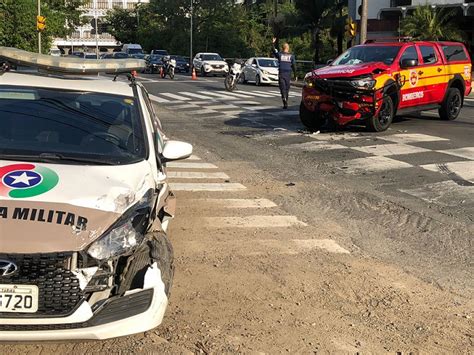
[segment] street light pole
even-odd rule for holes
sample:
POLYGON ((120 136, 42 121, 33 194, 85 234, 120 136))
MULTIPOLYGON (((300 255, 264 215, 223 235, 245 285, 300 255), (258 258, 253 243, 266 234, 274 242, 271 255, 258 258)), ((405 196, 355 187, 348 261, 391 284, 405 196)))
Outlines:
POLYGON ((360 43, 363 44, 367 39, 367 32, 368 12, 368 0, 362 0, 361 11, 360 35, 360 43))
POLYGON ((99 57, 99 46, 98 41, 99 43, 98 36, 98 15, 97 4, 97 0, 94 0, 94 14, 95 28, 95 32, 96 50, 96 58, 98 61, 99 57))
MULTIPOLYGON (((42 54, 41 53, 42 51, 41 49, 42 45, 41 40, 41 31, 38 30, 38 53, 42 54)), ((41 0, 37 0, 37 6, 38 16, 41 16, 41 0)))
POLYGON ((192 70, 193 62, 193 0, 190 0, 190 66, 192 70))

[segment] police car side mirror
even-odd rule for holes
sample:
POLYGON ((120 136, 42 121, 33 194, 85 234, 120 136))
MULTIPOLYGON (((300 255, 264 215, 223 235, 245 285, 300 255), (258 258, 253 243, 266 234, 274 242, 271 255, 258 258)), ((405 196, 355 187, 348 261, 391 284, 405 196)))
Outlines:
POLYGON ((327 59, 326 65, 330 65, 334 60, 335 59, 329 59, 328 61, 327 59))
POLYGON ((400 66, 403 70, 404 69, 410 68, 418 66, 418 60, 414 59, 403 59, 400 64, 400 66))
POLYGON ((258 66, 255 64, 250 65, 254 68, 256 68, 258 66))
POLYGON ((191 156, 193 149, 192 145, 188 143, 179 141, 174 141, 170 140, 165 142, 162 155, 162 162, 165 163, 170 161, 181 160, 185 159, 191 156))

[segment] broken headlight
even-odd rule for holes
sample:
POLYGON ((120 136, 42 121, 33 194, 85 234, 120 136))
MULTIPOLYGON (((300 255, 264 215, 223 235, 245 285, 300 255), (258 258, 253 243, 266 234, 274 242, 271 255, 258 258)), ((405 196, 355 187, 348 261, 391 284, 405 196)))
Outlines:
POLYGON ((312 72, 310 72, 306 74, 304 78, 305 86, 309 88, 313 88, 314 86, 314 82, 312 72))
POLYGON ((91 244, 87 251, 90 256, 98 260, 103 260, 125 254, 141 244, 144 241, 146 232, 149 225, 150 216, 153 209, 154 199, 152 190, 149 190, 142 198, 141 200, 125 212, 121 218, 111 226, 112 227, 97 240, 91 244))
POLYGON ((376 80, 370 77, 365 77, 367 78, 363 78, 355 80, 351 80, 350 82, 352 86, 358 89, 373 89, 376 83, 376 80))

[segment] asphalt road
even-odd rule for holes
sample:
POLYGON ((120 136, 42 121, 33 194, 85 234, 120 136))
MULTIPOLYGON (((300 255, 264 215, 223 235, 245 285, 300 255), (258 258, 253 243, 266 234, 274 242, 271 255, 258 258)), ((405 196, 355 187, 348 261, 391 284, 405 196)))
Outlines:
MULTIPOLYGON (((313 134, 305 131, 297 118, 301 89, 293 88, 290 100, 290 110, 282 110, 277 87, 268 86, 240 85, 238 92, 230 93, 224 91, 223 78, 199 78, 196 82, 179 75, 176 80, 158 80, 153 76, 143 76, 142 80, 149 91, 166 130, 171 137, 188 141, 194 145, 199 160, 189 162, 196 165, 177 165, 171 174, 181 207, 173 230, 177 238, 178 256, 182 251, 181 267, 187 270, 209 262, 219 266, 230 254, 241 254, 243 249, 254 250, 255 254, 296 250, 286 240, 296 241, 309 250, 376 260, 401 272, 401 279, 413 277, 417 280, 416 293, 428 284, 447 294, 424 298, 423 302, 437 304, 437 296, 450 299, 456 304, 469 304, 472 312, 472 239, 474 229, 474 99, 468 99, 460 117, 454 122, 439 121, 436 112, 425 112, 417 116, 399 118, 386 133, 367 133, 363 127, 348 127, 338 131, 313 134), (282 211, 264 212, 238 200, 243 193, 247 199, 266 199, 261 203, 275 204, 282 211), (237 246, 224 237, 239 235, 237 246), (252 236, 250 245, 241 235, 242 231, 252 236), (241 203, 235 210, 224 208, 241 203), (284 232, 285 237, 269 237, 284 232), (211 200, 210 205, 195 202, 211 200), (221 175, 205 164, 213 165, 221 175), (206 237, 199 233, 202 228, 206 237)), ((214 302, 201 304, 212 313, 233 309, 232 302, 215 291, 208 294, 222 304, 213 308, 214 302)), ((198 272, 193 277, 178 279, 177 309, 181 309, 182 295, 193 291, 185 283, 202 274, 198 272)), ((381 338, 371 341, 368 334, 365 340, 374 346, 364 348, 377 352, 390 334, 384 333, 381 338)), ((323 342, 320 349, 355 351, 361 347, 345 347, 323 342)), ((407 349, 441 351, 427 343, 409 343, 407 349)), ((241 342, 244 350, 257 349, 250 345, 263 343, 251 338, 241 342)), ((229 339, 214 345, 214 349, 225 350, 229 339)), ((180 323, 181 316, 175 312, 168 323, 180 323)), ((352 285, 344 285, 342 292, 348 299, 352 285)), ((282 350, 285 345, 277 342, 271 349, 282 350)), ((433 327, 432 335, 441 339, 447 335, 435 332, 433 327)), ((291 269, 300 264, 293 260, 286 265, 291 269)), ((229 280, 236 270, 229 267, 229 280)), ((422 307, 418 305, 412 312, 418 313, 422 307)), ((469 341, 472 346, 472 334, 467 331, 469 341)), ((237 317, 236 324, 247 324, 237 317)), ((455 312, 449 307, 443 311, 455 312)))
POLYGON ((292 90, 290 110, 281 110, 277 88, 243 85, 233 94, 224 92, 223 78, 200 78, 196 82, 179 75, 174 81, 157 79, 157 75, 145 75, 140 78, 148 90, 168 137, 191 142, 195 153, 189 160, 168 164, 168 174, 177 197, 177 214, 170 231, 175 253, 176 269, 170 304, 162 325, 149 333, 102 342, 2 344, 0 350, 11 354, 88 353, 314 353, 471 353, 473 348, 473 269, 472 265, 474 226, 474 100, 470 99, 458 120, 451 122, 438 121, 435 113, 427 112, 417 117, 400 117, 387 132, 375 134, 358 127, 316 134, 305 132, 298 119, 299 89, 292 90))

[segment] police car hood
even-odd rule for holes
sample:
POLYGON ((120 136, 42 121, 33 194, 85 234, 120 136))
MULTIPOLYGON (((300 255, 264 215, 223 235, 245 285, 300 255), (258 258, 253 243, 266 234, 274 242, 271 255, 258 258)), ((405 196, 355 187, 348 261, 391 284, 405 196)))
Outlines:
POLYGON ((364 63, 349 65, 343 65, 327 66, 316 70, 312 73, 322 78, 332 78, 357 77, 372 74, 377 71, 381 70, 384 71, 390 67, 381 62, 376 62, 374 63, 364 63))
POLYGON ((93 241, 100 237, 121 215, 138 201, 154 184, 149 163, 145 161, 135 164, 119 166, 100 166, 66 165, 35 163, 24 163, 0 160, 0 253, 41 253, 82 250, 93 241))

